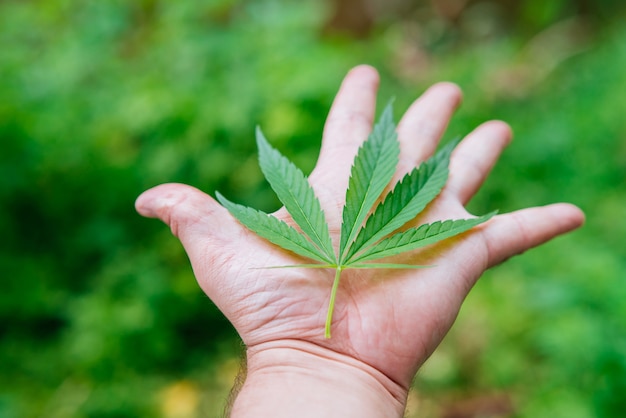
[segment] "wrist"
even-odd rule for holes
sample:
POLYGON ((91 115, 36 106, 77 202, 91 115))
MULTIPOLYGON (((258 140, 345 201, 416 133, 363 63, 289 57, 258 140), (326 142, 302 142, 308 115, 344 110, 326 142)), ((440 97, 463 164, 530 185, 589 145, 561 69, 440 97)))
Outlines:
POLYGON ((315 344, 296 340, 287 340, 260 344, 247 349, 247 373, 245 381, 233 404, 232 417, 258 416, 287 417, 320 417, 403 417, 408 389, 397 383, 375 368, 353 358, 319 346, 315 344))

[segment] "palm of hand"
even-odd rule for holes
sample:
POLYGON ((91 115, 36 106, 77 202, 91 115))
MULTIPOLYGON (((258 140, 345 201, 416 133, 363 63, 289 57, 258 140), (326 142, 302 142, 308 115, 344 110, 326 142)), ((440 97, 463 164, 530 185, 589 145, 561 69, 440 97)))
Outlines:
MULTIPOLYGON (((409 256, 409 263, 433 266, 416 270, 346 270, 342 275, 334 318, 332 339, 325 339, 323 329, 333 277, 333 271, 322 269, 268 269, 264 267, 298 264, 303 261, 265 241, 243 227, 209 196, 187 186, 169 184, 152 189, 138 198, 137 207, 141 214, 162 218, 181 240, 189 256, 199 284, 233 324, 248 347, 261 346, 269 342, 305 341, 355 359, 377 369, 395 381, 408 384, 419 366, 436 347, 450 327, 467 292, 486 268, 580 225, 583 218, 581 212, 569 205, 554 205, 501 215, 461 237, 446 241, 409 256)), ((319 160, 309 179, 325 211, 334 242, 338 242, 340 215, 351 164, 359 146, 371 130, 378 78, 370 67, 358 67, 346 77, 328 118, 319 160)), ((509 128, 501 122, 487 122, 466 137, 452 155, 449 181, 443 191, 416 223, 470 217, 463 207, 479 187, 510 138, 509 128)), ((457 87, 440 83, 429 90, 410 107, 398 126, 402 156, 397 178, 432 154, 460 98, 457 87)), ((289 215, 282 209, 276 215, 289 222, 289 215)))

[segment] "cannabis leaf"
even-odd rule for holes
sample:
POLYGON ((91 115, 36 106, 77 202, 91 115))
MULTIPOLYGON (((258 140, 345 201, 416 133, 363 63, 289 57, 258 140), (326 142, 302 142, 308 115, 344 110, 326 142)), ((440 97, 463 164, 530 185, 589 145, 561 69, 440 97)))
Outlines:
POLYGON ((325 263, 332 264, 334 260, 330 259, 294 228, 290 226, 283 221, 261 211, 231 202, 220 194, 216 193, 219 202, 245 226, 262 237, 279 246, 304 257, 309 258, 325 263))
POLYGON ((457 142, 452 142, 402 178, 375 208, 374 206, 392 179, 398 163, 400 151, 391 105, 388 104, 368 138, 359 149, 352 166, 343 214, 338 254, 334 251, 328 226, 320 203, 302 171, 270 145, 259 128, 255 131, 262 172, 300 230, 267 213, 231 202, 218 192, 216 196, 220 203, 247 228, 276 245, 310 260, 315 263, 273 267, 331 268, 335 270, 335 278, 331 289, 325 328, 325 338, 330 338, 334 305, 342 271, 347 269, 382 268, 420 268, 424 266, 380 262, 376 261, 429 245, 465 232, 495 215, 495 212, 476 218, 438 221, 394 233, 418 215, 440 192, 447 181, 450 156, 457 142))
POLYGON ((326 257, 328 261, 335 262, 335 256, 324 213, 318 200, 315 196, 313 190, 302 172, 292 163, 269 145, 259 128, 257 128, 257 143, 259 151, 259 160, 262 171, 266 178, 293 219, 303 231, 326 257))
POLYGON ((395 131, 395 126, 392 119, 392 109, 389 105, 383 113, 379 122, 374 128, 373 132, 360 148, 353 164, 348 188, 346 194, 346 201, 343 211, 339 256, 340 264, 345 261, 343 257, 348 251, 369 211, 392 178, 397 166, 400 150, 395 131))
POLYGON ((364 227, 360 231, 355 242, 350 248, 346 255, 348 262, 360 250, 373 244, 402 226, 410 220, 415 218, 425 207, 428 203, 438 195, 446 181, 448 174, 448 162, 451 152, 458 141, 454 141, 417 169, 413 170, 402 179, 368 219, 364 227))

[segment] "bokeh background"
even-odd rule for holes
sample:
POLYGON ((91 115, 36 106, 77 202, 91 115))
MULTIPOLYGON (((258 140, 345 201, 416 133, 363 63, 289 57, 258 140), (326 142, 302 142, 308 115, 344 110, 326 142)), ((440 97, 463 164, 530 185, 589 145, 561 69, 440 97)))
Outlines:
POLYGON ((446 137, 462 135, 489 118, 505 119, 517 135, 470 208, 477 213, 498 209, 503 212, 559 201, 574 202, 588 213, 586 227, 489 271, 470 295, 452 332, 418 375, 409 399, 408 417, 470 418, 475 417, 622 417, 626 408, 626 3, 619 0, 299 0, 140 0, 134 1, 0 0, 0 417, 150 417, 183 418, 219 416, 237 370, 242 349, 235 332, 197 286, 182 247, 162 223, 137 216, 132 205, 138 193, 161 182, 185 182, 212 194, 217 188, 235 200, 272 211, 278 203, 257 169, 253 131, 259 123, 270 140, 307 172, 314 165, 326 114, 343 75, 355 64, 370 63, 381 72, 381 103, 395 96, 396 117, 430 84, 445 79, 461 85, 466 98, 446 137))

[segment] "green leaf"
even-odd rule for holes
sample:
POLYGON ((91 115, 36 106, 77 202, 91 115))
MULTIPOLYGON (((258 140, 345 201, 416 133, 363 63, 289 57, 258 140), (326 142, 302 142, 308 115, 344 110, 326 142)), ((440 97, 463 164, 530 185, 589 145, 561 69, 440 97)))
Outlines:
POLYGON ((301 231, 266 213, 230 202, 217 192, 217 198, 242 224, 262 237, 283 248, 313 261, 285 266, 267 266, 262 268, 312 268, 335 269, 335 275, 330 294, 325 326, 325 337, 330 338, 335 303, 342 271, 346 269, 418 269, 432 266, 371 262, 425 246, 462 233, 491 218, 495 212, 479 218, 439 221, 391 235, 419 214, 440 192, 447 181, 450 156, 454 147, 458 141, 454 141, 401 180, 377 207, 373 208, 395 173, 400 151, 392 115, 392 108, 388 104, 368 138, 358 150, 351 171, 342 218, 339 255, 334 252, 328 226, 319 201, 303 173, 269 144, 258 127, 256 133, 261 168, 266 178, 301 231))
POLYGON ((342 263, 349 247, 355 238, 370 210, 392 178, 395 172, 400 150, 394 123, 392 117, 392 108, 389 104, 384 111, 369 137, 363 144, 359 150, 353 164, 346 197, 346 201, 343 212, 339 257, 340 263, 342 263))
POLYGON ((326 264, 334 264, 333 260, 330 260, 327 255, 323 253, 294 228, 273 216, 258 210, 231 202, 218 192, 215 193, 218 200, 236 219, 253 232, 275 244, 285 249, 293 252, 301 256, 319 261, 326 264))
POLYGON ((346 256, 346 263, 350 264, 350 258, 356 254, 362 249, 366 249, 416 217, 440 192, 448 179, 448 166, 451 153, 458 141, 453 141, 431 158, 403 178, 386 197, 367 220, 365 227, 360 230, 355 241, 346 256))
POLYGON ((325 259, 334 263, 336 259, 324 213, 319 202, 305 176, 297 167, 275 149, 271 147, 258 127, 256 133, 260 165, 263 173, 280 200, 296 223, 311 240, 325 255, 325 259))
POLYGON ((495 211, 491 213, 480 217, 469 219, 439 221, 429 224, 425 224, 394 235, 389 238, 383 240, 352 260, 352 263, 359 263, 370 260, 374 260, 395 255, 429 245, 450 237, 460 234, 486 221, 495 215, 495 211))

